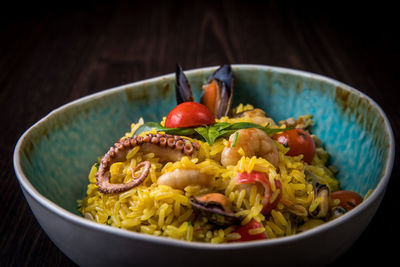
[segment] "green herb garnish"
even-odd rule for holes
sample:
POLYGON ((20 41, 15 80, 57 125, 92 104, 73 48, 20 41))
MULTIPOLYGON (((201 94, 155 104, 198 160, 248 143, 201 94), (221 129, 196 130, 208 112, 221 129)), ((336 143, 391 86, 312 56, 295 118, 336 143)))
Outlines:
POLYGON ((234 136, 234 141, 233 139, 232 147, 235 147, 237 142, 238 136, 238 132, 236 132, 234 136))
POLYGON ((159 123, 155 122, 148 122, 146 123, 145 123, 136 130, 135 134, 139 134, 143 132, 152 131, 150 130, 154 129, 158 132, 164 132, 167 134, 175 135, 190 136, 194 134, 195 130, 192 128, 168 128, 163 126, 159 123))
POLYGON ((212 125, 193 128, 169 128, 165 127, 158 123, 154 122, 147 122, 137 129, 135 134, 139 134, 143 132, 150 131, 154 129, 158 132, 164 132, 167 134, 179 135, 184 136, 189 136, 195 138, 199 137, 204 140, 211 145, 220 137, 228 137, 239 129, 256 128, 261 129, 269 135, 280 132, 289 130, 293 128, 282 129, 278 128, 269 128, 268 125, 266 127, 253 123, 248 122, 230 123, 224 122, 220 123, 216 123, 212 125))
POLYGON ((212 125, 208 126, 195 128, 195 131, 199 134, 211 145, 214 143, 217 138, 222 137, 228 137, 232 134, 238 130, 242 129, 255 128, 261 129, 269 135, 280 132, 285 131, 290 129, 282 129, 276 128, 278 129, 269 128, 268 126, 264 127, 260 125, 252 123, 246 122, 242 122, 238 123, 216 123, 212 125))

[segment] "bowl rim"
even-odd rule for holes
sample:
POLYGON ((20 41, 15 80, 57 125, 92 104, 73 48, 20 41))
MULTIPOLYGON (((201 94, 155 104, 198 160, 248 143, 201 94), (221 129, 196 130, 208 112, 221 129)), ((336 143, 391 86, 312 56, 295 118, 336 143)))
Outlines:
MULTIPOLYGON (((37 191, 26 176, 22 170, 20 154, 22 146, 26 141, 33 130, 40 127, 48 120, 60 113, 65 109, 76 106, 110 95, 126 88, 137 87, 144 84, 154 82, 161 82, 165 79, 170 79, 174 77, 174 73, 167 74, 118 86, 85 96, 65 104, 55 109, 30 127, 22 134, 16 144, 13 155, 13 162, 15 173, 22 190, 42 206, 49 210, 52 213, 71 223, 94 230, 129 239, 138 241, 153 242, 159 245, 166 245, 189 249, 218 250, 226 250, 246 248, 267 247, 286 244, 303 240, 327 231, 344 223, 368 208, 373 203, 380 200, 380 196, 385 193, 385 189, 390 178, 394 162, 395 148, 394 134, 389 121, 383 110, 375 101, 365 94, 350 86, 334 79, 318 74, 296 69, 265 65, 251 64, 231 64, 233 69, 255 70, 262 71, 269 71, 311 78, 339 86, 345 90, 367 100, 370 104, 376 108, 379 114, 384 120, 385 131, 389 137, 389 150, 387 159, 380 179, 376 187, 368 198, 359 205, 342 216, 336 219, 304 232, 289 236, 271 239, 248 242, 238 242, 218 244, 195 242, 191 242, 160 236, 156 236, 134 232, 128 230, 111 227, 88 220, 65 209, 48 199, 37 191)), ((212 71, 220 66, 212 66, 185 70, 185 74, 190 75, 194 75, 204 71, 212 71)))

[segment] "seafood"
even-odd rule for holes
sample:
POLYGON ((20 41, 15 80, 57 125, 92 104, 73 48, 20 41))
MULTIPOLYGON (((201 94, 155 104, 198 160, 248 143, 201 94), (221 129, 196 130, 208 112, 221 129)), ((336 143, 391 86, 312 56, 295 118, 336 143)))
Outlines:
POLYGON ((341 206, 337 206, 330 209, 328 216, 329 220, 332 220, 337 218, 341 216, 347 212, 347 210, 341 206))
POLYGON ((220 118, 224 116, 229 116, 231 112, 233 96, 233 73, 230 65, 223 65, 218 69, 210 76, 208 80, 208 84, 203 86, 203 92, 201 98, 201 103, 208 107, 212 112, 216 118, 220 118))
POLYGON ((327 186, 326 185, 317 183, 315 186, 314 191, 314 197, 315 195, 314 201, 317 201, 318 204, 316 208, 311 213, 312 216, 316 218, 324 218, 328 214, 329 208, 329 190, 327 186))
POLYGON ((301 116, 296 119, 297 118, 287 118, 289 119, 279 121, 279 125, 286 125, 286 127, 302 129, 306 129, 312 126, 314 122, 313 122, 311 113, 303 116, 301 116))
POLYGON ((242 129, 237 131, 237 136, 235 137, 236 133, 232 134, 229 138, 229 146, 225 147, 222 153, 221 158, 221 162, 223 166, 235 165, 242 156, 239 152, 239 149, 242 148, 246 156, 249 157, 255 156, 264 158, 269 161, 272 165, 277 166, 279 161, 279 156, 278 151, 274 142, 265 132, 259 129, 253 128, 248 129, 242 129), (233 144, 236 137, 236 143, 234 147, 233 144))
POLYGON ((109 182, 110 178, 110 174, 108 170, 102 169, 102 173, 97 175, 97 180, 98 180, 97 184, 99 187, 99 191, 105 194, 112 193, 119 193, 130 189, 140 184, 144 181, 148 174, 151 166, 150 162, 146 161, 144 161, 140 163, 132 170, 132 178, 134 179, 129 182, 121 184, 113 184, 109 182), (143 167, 142 173, 141 173, 139 177, 135 177, 134 174, 135 171, 141 167, 143 167))
POLYGON ((254 123, 261 124, 266 124, 270 125, 275 126, 275 122, 270 118, 266 116, 266 113, 262 110, 258 108, 256 108, 254 109, 245 111, 238 113, 233 116, 234 118, 238 118, 247 117, 251 119, 254 123))
POLYGON ((181 66, 177 63, 176 70, 176 87, 175 85, 177 103, 178 105, 184 102, 192 102, 195 100, 194 99, 190 85, 183 71, 181 66))
POLYGON ((203 195, 190 198, 190 203, 201 213, 207 217, 209 221, 217 225, 223 226, 228 225, 236 224, 240 222, 241 218, 236 216, 232 212, 231 207, 231 203, 228 198, 224 195, 219 193, 210 193, 203 195))
POLYGON ((191 87, 181 67, 177 64, 176 75, 176 98, 177 104, 161 122, 145 122, 141 119, 138 124, 132 124, 131 130, 109 149, 99 163, 94 163, 90 172, 86 199, 80 202, 79 212, 87 219, 132 231, 184 240, 214 243, 237 242, 277 238, 302 232, 341 216, 362 202, 362 197, 355 192, 340 190, 334 169, 327 165, 328 156, 319 139, 308 132, 313 124, 311 114, 281 121, 279 126, 261 110, 249 104, 240 105, 231 111, 233 92, 233 74, 230 65, 223 65, 214 72, 203 87, 201 103, 195 102, 191 87))
POLYGON ((173 188, 178 189, 183 189, 187 186, 192 185, 197 185, 206 186, 209 184, 212 177, 209 175, 201 173, 197 170, 187 169, 176 169, 173 171, 165 173, 159 177, 157 183, 160 185, 167 185, 173 188))
MULTIPOLYGON (((206 106, 213 114, 216 118, 220 118, 224 116, 229 116, 231 113, 233 97, 233 73, 230 65, 223 65, 214 72, 209 78, 207 84, 203 86, 203 90, 200 103, 206 106)), ((183 102, 193 102, 194 99, 190 85, 180 65, 177 65, 176 74, 176 94, 177 104, 181 104, 183 102)))
POLYGON ((327 216, 330 207, 329 202, 329 196, 330 192, 328 187, 324 184, 322 184, 317 180, 322 179, 313 173, 313 172, 306 170, 305 173, 307 176, 310 183, 313 184, 314 192, 313 204, 317 206, 311 208, 314 210, 310 213, 313 217, 318 218, 323 218, 327 216))
POLYGON ((144 166, 144 170, 140 177, 128 183, 122 184, 110 184, 110 168, 113 163, 118 162, 125 161, 128 152, 135 146, 140 146, 142 151, 145 153, 153 152, 164 162, 173 161, 177 161, 184 156, 195 156, 199 148, 199 144, 196 142, 192 142, 185 138, 179 136, 160 134, 147 134, 143 137, 139 136, 129 137, 121 140, 109 149, 102 159, 96 176, 97 184, 99 187, 99 191, 103 193, 119 193, 130 189, 140 184, 147 176, 150 165, 149 163, 140 163, 136 168, 139 166, 144 166))

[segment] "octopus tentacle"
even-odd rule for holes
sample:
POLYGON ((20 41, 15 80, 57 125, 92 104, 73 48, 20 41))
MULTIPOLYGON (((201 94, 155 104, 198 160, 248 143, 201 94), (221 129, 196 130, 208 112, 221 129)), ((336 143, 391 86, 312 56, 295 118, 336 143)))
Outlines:
POLYGON ((140 163, 132 170, 132 178, 134 179, 129 182, 120 184, 111 184, 109 181, 110 175, 100 177, 98 181, 99 191, 102 193, 118 193, 129 190, 130 189, 141 184, 144 181, 148 174, 151 166, 151 163, 148 161, 144 161, 140 163), (135 177, 134 174, 135 171, 141 167, 145 167, 144 168, 142 172, 139 176, 140 177, 135 177))
POLYGON ((125 161, 129 151, 136 146, 140 146, 143 153, 148 153, 152 152, 158 156, 161 162, 175 161, 179 161, 183 156, 187 156, 191 157, 196 155, 200 147, 199 143, 190 141, 190 140, 176 135, 158 134, 147 134, 144 136, 138 136, 128 137, 120 140, 111 147, 102 159, 96 177, 100 192, 105 193, 119 193, 130 189, 142 183, 147 176, 151 165, 148 161, 142 162, 137 166, 133 172, 139 167, 145 167, 142 173, 136 180, 132 172, 134 180, 130 182, 122 184, 110 184, 110 168, 113 163, 118 162, 125 161))

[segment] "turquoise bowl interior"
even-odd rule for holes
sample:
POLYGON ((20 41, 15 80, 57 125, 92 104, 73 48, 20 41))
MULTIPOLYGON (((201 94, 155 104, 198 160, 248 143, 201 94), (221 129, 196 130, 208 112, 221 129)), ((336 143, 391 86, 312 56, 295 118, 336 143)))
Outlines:
MULTIPOLYGON (((78 214, 76 208, 77 200, 84 197, 88 181, 87 177, 91 166, 106 150, 126 132, 130 130, 130 124, 143 117, 145 121, 160 121, 175 105, 175 84, 174 75, 170 74, 159 79, 153 79, 112 89, 78 100, 55 111, 32 127, 23 140, 19 154, 22 171, 36 190, 43 196, 69 212, 78 214)), ((312 131, 322 140, 323 144, 331 156, 331 163, 339 169, 338 178, 343 189, 355 191, 364 196, 368 190, 375 188, 386 170, 391 150, 391 130, 385 127, 386 118, 377 105, 371 105, 372 100, 359 92, 339 82, 319 76, 302 72, 302 75, 292 70, 246 65, 233 66, 235 77, 234 105, 241 103, 249 103, 264 110, 277 121, 290 117, 311 113, 316 121, 312 131)), ((215 68, 209 68, 198 70, 188 71, 187 75, 198 101, 202 85, 215 68)))
MULTIPOLYGON (((160 121, 175 105, 175 76, 171 74, 118 87, 76 100, 54 111, 27 130, 19 140, 14 151, 14 168, 23 192, 36 218, 50 238, 64 253, 80 266, 125 266, 133 263, 141 265, 181 265, 195 258, 198 267, 221 262, 228 264, 260 264, 263 258, 273 265, 319 264, 331 262, 346 250, 363 231, 376 211, 383 197, 392 169, 394 157, 394 139, 392 129, 386 116, 379 106, 367 96, 344 84, 322 76, 301 71, 258 65, 233 65, 235 80, 234 104, 249 103, 266 111, 275 121, 310 113, 314 116, 313 132, 320 138, 331 156, 331 163, 339 169, 338 178, 343 189, 355 191, 364 196, 371 188, 372 193, 366 201, 341 217, 309 231, 289 237, 260 241, 218 245, 182 241, 131 232, 95 223, 81 217, 77 210, 77 200, 84 198, 88 182, 88 173, 93 163, 130 128, 130 124, 143 117, 145 121, 160 121), (289 247, 292 257, 286 257, 289 247), (154 257, 155 250, 161 257, 154 257), (267 255, 276 255, 273 259, 267 255), (308 255, 313 250, 313 257, 308 255)), ((201 91, 201 86, 216 67, 186 71, 197 101, 201 91)))

